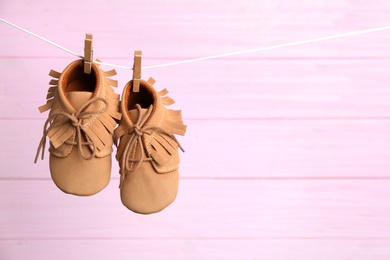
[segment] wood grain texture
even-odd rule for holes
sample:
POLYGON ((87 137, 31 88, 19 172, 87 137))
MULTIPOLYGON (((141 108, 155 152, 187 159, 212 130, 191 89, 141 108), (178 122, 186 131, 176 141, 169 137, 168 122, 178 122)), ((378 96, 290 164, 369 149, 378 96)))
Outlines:
MULTIPOLYGON (((319 179, 336 178, 390 178, 390 120, 272 120, 237 120, 187 120, 188 131, 185 137, 177 137, 187 152, 180 153, 181 161, 180 167, 181 177, 186 179, 235 178, 315 178, 319 179)), ((46 159, 35 164, 33 162, 38 144, 42 135, 43 119, 41 120, 2 120, 8 126, 0 129, 0 136, 7 136, 2 145, 0 156, 8 159, 2 161, 2 170, 0 174, 1 179, 50 179, 48 160, 48 153, 46 148, 46 159), (14 144, 19 142, 23 144, 23 150, 14 144)), ((112 177, 116 182, 119 177, 119 169, 116 161, 113 157, 112 177)))
POLYGON ((178 198, 170 207, 158 214, 144 216, 135 214, 127 210, 120 202, 117 183, 112 183, 104 190, 95 196, 82 198, 65 194, 59 191, 51 181, 22 181, 0 181, 0 202, 2 213, 0 218, 1 240, 57 239, 161 239, 212 239, 216 240, 235 239, 360 239, 364 240, 375 239, 390 241, 390 205, 387 201, 390 195, 390 180, 328 180, 319 182, 314 180, 241 180, 182 180, 178 198))
POLYGON ((96 259, 106 259, 114 256, 118 259, 136 258, 141 259, 207 259, 211 257, 219 259, 318 259, 387 259, 390 255, 388 251, 390 244, 390 209, 387 199, 389 195, 389 181, 360 180, 351 181, 331 180, 319 182, 315 181, 255 181, 251 180, 219 181, 212 180, 204 181, 185 180, 181 182, 181 188, 178 199, 166 210, 156 215, 145 216, 137 215, 126 210, 119 202, 117 185, 109 185, 107 189, 95 196, 87 198, 79 198, 61 193, 48 181, 0 181, 0 205, 3 209, 0 219, 0 250, 2 259, 22 259, 26 257, 54 257, 58 259, 77 259, 86 256, 96 259))
MULTIPOLYGON (((259 1, 251 0, 222 2, 218 0, 185 1, 171 0, 162 3, 151 0, 140 2, 123 0, 79 1, 73 0, 55 4, 47 0, 31 2, 23 0, 1 2, 0 17, 10 20, 74 51, 82 53, 85 33, 89 32, 95 35, 94 45, 99 57, 124 58, 129 62, 135 49, 142 49, 145 57, 180 59, 193 58, 228 52, 296 41, 353 31, 388 25, 388 14, 390 10, 390 3, 382 0, 366 1, 314 1, 302 0, 293 2, 276 0, 259 1)), ((263 53, 246 55, 245 58, 260 57, 351 57, 390 57, 390 50, 382 43, 389 40, 390 32, 380 32, 374 34, 307 45, 294 48, 276 50, 263 53)), ((0 44, 0 56, 45 57, 63 57, 64 53, 40 41, 27 37, 14 29, 1 25, 3 40, 0 44), (25 44, 28 38, 28 48, 25 44), (28 49, 40 51, 32 52, 28 49)))
MULTIPOLYGON (((157 80, 155 87, 159 90, 166 88, 170 91, 170 96, 177 101, 175 107, 182 109, 185 119, 194 119, 216 118, 221 119, 238 118, 242 119, 295 118, 330 118, 343 119, 372 117, 390 119, 390 91, 384 83, 390 81, 390 77, 387 69, 390 65, 390 60, 275 60, 271 61, 253 60, 225 60, 223 61, 206 61, 200 64, 185 65, 174 68, 162 68, 154 70, 147 70, 142 73, 143 78, 147 79, 151 76, 157 80)), ((40 115, 37 109, 38 106, 45 104, 48 84, 51 79, 48 74, 51 69, 61 71, 74 59, 0 59, 0 70, 8 72, 0 79, 1 99, 0 108, 3 113, 0 118, 44 118, 46 114, 40 115)), ((119 75, 113 78, 120 82, 116 92, 121 93, 125 85, 132 77, 131 71, 118 70, 119 75)))
POLYGON ((38 258, 42 257, 69 260, 77 260, 86 256, 96 260, 106 260, 114 257, 118 260, 137 259, 164 259, 168 260, 175 259, 179 260, 186 259, 235 259, 300 260, 310 260, 314 259, 323 260, 335 259, 374 260, 387 260, 390 256, 388 250, 389 242, 380 240, 342 240, 304 239, 296 240, 286 239, 264 240, 247 240, 243 239, 235 240, 180 240, 142 240, 138 239, 122 240, 85 240, 72 239, 68 240, 38 240, 8 241, 0 243, 0 257, 4 259, 21 260, 34 257, 38 258))
MULTIPOLYGON (((120 204, 117 163, 113 161, 112 180, 108 187, 96 196, 81 198, 61 193, 50 179, 48 160, 32 164, 46 114, 39 114, 36 108, 44 103, 51 69, 62 71, 75 57, 1 23, 0 28, 0 153, 1 161, 0 182, 0 260, 39 259, 205 259, 351 260, 390 260, 390 109, 389 68, 390 62, 390 31, 386 31, 274 50, 142 71, 142 78, 155 77, 157 89, 167 88, 176 101, 175 108, 182 109, 185 122, 189 125, 187 135, 179 140, 187 151, 181 157, 180 191, 177 200, 163 212, 148 216, 135 215, 120 204)), ((389 25, 390 2, 381 0, 258 1, 254 0, 230 1, 208 0, 127 1, 123 0, 51 1, 0 0, 0 16, 82 55, 85 32, 94 34, 94 56, 107 62, 132 67, 134 50, 141 49, 145 66, 309 39, 341 33, 389 25)), ((118 69, 119 94, 132 75, 131 71, 118 69)))

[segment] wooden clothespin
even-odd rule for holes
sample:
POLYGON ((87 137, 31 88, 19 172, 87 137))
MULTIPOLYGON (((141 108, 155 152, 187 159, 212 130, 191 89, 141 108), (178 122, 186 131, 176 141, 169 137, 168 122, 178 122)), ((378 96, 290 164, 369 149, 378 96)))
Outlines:
POLYGON ((93 49, 92 38, 93 38, 92 34, 86 34, 86 36, 84 44, 84 73, 89 74, 91 73, 91 70, 93 58, 93 49))
POLYGON ((136 50, 134 54, 133 74, 133 92, 139 92, 139 89, 141 77, 141 67, 142 51, 138 50, 136 50))

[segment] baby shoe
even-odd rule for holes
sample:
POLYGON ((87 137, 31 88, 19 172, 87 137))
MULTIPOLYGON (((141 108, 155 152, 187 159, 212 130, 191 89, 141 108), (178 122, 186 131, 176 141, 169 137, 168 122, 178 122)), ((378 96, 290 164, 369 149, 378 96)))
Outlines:
POLYGON ((44 125, 42 138, 39 145, 35 159, 35 163, 41 151, 44 156, 46 137, 50 138, 50 157, 49 161, 51 176, 58 188, 66 193, 82 196, 92 195, 102 190, 109 183, 111 172, 111 157, 113 141, 112 134, 121 116, 119 112, 119 95, 115 93, 112 87, 116 87, 117 81, 107 78, 116 74, 115 70, 104 72, 93 62, 90 75, 83 72, 83 60, 77 60, 68 65, 61 74, 52 70, 49 75, 56 79, 51 80, 47 96, 47 103, 39 108, 40 113, 50 110, 49 115, 44 125))
POLYGON ((179 161, 178 148, 182 149, 174 134, 184 135, 187 127, 183 123, 180 111, 165 108, 175 102, 165 94, 169 92, 165 89, 157 93, 153 86, 155 82, 151 77, 148 81, 140 80, 139 92, 133 92, 133 81, 128 82, 123 91, 120 107, 122 118, 114 133, 114 140, 117 146, 116 158, 120 167, 120 194, 123 205, 134 212, 142 214, 154 213, 162 210, 174 201, 177 195, 179 178, 179 161))

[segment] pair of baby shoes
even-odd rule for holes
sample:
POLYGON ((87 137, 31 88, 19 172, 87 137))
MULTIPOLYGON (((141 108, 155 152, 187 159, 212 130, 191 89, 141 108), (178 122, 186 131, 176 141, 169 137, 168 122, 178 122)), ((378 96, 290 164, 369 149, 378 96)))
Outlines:
POLYGON ((120 195, 123 205, 134 212, 144 214, 154 213, 162 210, 174 201, 177 196, 179 176, 178 172, 179 162, 178 148, 182 149, 174 134, 184 135, 187 127, 183 123, 180 110, 167 109, 174 101, 165 94, 169 92, 165 89, 157 93, 153 86, 155 82, 151 77, 148 81, 140 80, 137 84, 137 89, 134 88, 134 80, 129 81, 124 88, 121 100, 119 95, 114 92, 113 87, 117 87, 117 82, 109 77, 116 75, 115 70, 103 71, 96 63, 92 63, 91 74, 85 74, 83 68, 84 64, 83 60, 77 60, 68 65, 61 74, 52 70, 49 74, 52 78, 47 96, 47 103, 39 108, 41 113, 50 110, 49 115, 44 125, 42 138, 37 151, 35 163, 41 153, 42 160, 47 136, 50 141, 50 157, 49 161, 51 176, 57 187, 66 193, 82 196, 89 196, 97 193, 106 187, 110 181, 111 171, 111 155, 113 151, 113 143, 117 146, 116 158, 120 167, 120 195))

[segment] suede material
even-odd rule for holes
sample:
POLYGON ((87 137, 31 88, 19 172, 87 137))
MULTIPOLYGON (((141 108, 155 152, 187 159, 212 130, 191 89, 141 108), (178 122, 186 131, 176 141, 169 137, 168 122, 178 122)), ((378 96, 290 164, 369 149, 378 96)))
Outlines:
POLYGON ((179 174, 178 170, 179 162, 178 148, 177 141, 162 131, 166 131, 173 135, 179 132, 185 132, 186 127, 181 120, 181 112, 166 109, 163 103, 161 96, 166 94, 157 93, 150 82, 155 82, 150 80, 147 82, 141 79, 139 92, 132 92, 132 80, 125 86, 122 96, 122 101, 120 107, 122 115, 122 119, 115 133, 115 139, 120 139, 116 157, 120 164, 121 168, 121 177, 120 194, 123 205, 134 212, 142 214, 149 214, 161 211, 173 202, 177 196, 179 183, 179 174), (137 139, 135 148, 126 153, 126 145, 136 136, 131 131, 134 127, 142 131, 149 128, 143 132, 141 138, 137 139), (138 143, 140 139, 143 144, 145 160, 137 167, 137 161, 141 155, 141 145, 138 143), (139 116, 145 122, 142 126, 137 124, 139 116), (125 168, 124 160, 130 160, 129 169, 125 168), (136 104, 143 108, 135 109, 136 104), (130 157, 124 158, 124 154, 130 157))
MULTIPOLYGON (((77 149, 72 149, 66 159, 55 156, 51 154, 49 159, 50 169, 52 179, 58 188, 64 192, 67 193, 80 196, 86 196, 95 194, 105 188, 108 184, 110 180, 111 162, 111 157, 96 158, 96 157, 90 160, 86 160, 81 157, 77 149)), ((65 94, 67 99, 74 109, 78 109, 92 97, 93 93, 85 91, 73 91, 65 94)), ((90 154, 90 150, 85 146, 82 148, 86 154, 90 154)))
POLYGON ((178 192, 179 176, 178 171, 174 171, 167 174, 156 174, 150 163, 143 163, 140 168, 126 177, 121 185, 120 194, 121 200, 124 206, 134 212, 142 214, 149 214, 158 212, 162 210, 172 203, 176 198, 178 192))
POLYGON ((92 97, 93 93, 89 92, 77 91, 74 91, 66 93, 66 97, 69 102, 76 110, 80 108, 86 102, 92 97))
POLYGON ((49 88, 46 105, 39 108, 41 112, 51 109, 47 122, 51 123, 43 137, 48 136, 50 140, 50 160, 49 160, 51 176, 57 187, 64 192, 80 196, 89 196, 97 193, 106 187, 110 181, 111 169, 111 157, 113 141, 112 134, 116 125, 116 120, 120 120, 119 105, 119 95, 114 93, 111 87, 116 85, 115 81, 107 78, 107 76, 114 75, 115 71, 104 72, 93 62, 91 74, 84 74, 83 69, 83 60, 77 60, 68 65, 61 74, 51 70, 50 75, 59 80, 52 80, 51 84, 55 86, 49 88))
POLYGON ((81 158, 77 150, 74 148, 66 158, 60 158, 51 154, 49 160, 51 176, 53 181, 59 189, 66 193, 81 196, 89 196, 97 193, 104 189, 109 183, 111 175, 111 157, 107 156, 102 158, 95 157, 90 160, 85 160, 81 158))

